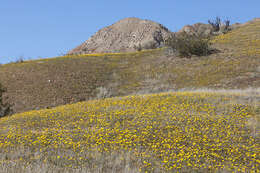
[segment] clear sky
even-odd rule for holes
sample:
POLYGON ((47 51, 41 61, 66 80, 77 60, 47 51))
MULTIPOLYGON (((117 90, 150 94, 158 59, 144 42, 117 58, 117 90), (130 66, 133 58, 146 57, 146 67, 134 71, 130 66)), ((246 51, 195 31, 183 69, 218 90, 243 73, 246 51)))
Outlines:
POLYGON ((20 58, 28 59, 54 57, 65 53, 83 42, 100 29, 104 27, 112 24, 126 17, 138 17, 142 19, 149 19, 160 23, 166 26, 172 31, 177 31, 187 24, 193 24, 199 22, 207 23, 207 19, 212 19, 218 16, 224 19, 228 18, 233 23, 238 22, 243 23, 256 17, 260 17, 260 0, 167 0, 89 0, 1 0, 0 7, 0 63, 5 63, 16 60, 20 58))

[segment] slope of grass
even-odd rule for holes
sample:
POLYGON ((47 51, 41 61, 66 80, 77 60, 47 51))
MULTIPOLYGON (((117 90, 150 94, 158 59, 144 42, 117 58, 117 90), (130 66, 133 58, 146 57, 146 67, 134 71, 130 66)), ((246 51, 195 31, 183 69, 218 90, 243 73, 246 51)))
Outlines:
POLYGON ((15 112, 21 112, 36 109, 51 107, 86 100, 110 96, 123 96, 136 93, 151 93, 188 88, 241 88, 256 87, 260 86, 260 57, 240 57, 228 56, 226 52, 220 53, 206 57, 194 57, 190 59, 180 58, 172 56, 165 56, 162 49, 145 52, 140 52, 128 54, 105 54, 101 56, 85 55, 74 57, 63 57, 45 60, 32 61, 21 63, 4 65, 0 67, 0 82, 7 87, 8 92, 7 94, 14 105, 15 112))
POLYGON ((20 112, 57 106, 80 101, 116 96, 124 96, 137 93, 154 93, 171 90, 205 88, 224 88, 229 89, 255 87, 260 87, 260 56, 259 51, 260 29, 260 22, 253 22, 224 35, 219 36, 213 40, 213 47, 219 48, 220 52, 206 57, 179 58, 173 55, 165 55, 166 49, 160 49, 128 53, 93 54, 87 55, 58 57, 49 59, 44 59, 32 61, 26 61, 19 63, 13 63, 0 66, 0 82, 7 87, 8 92, 7 94, 14 105, 14 112, 20 112))
POLYGON ((260 27, 260 21, 256 21, 245 25, 226 34, 218 36, 213 42, 222 44, 228 47, 231 47, 236 50, 234 53, 235 55, 254 56, 259 56, 260 54, 260 31, 259 33, 260 27))
POLYGON ((102 100, 96 100, 58 107, 53 109, 49 109, 27 112, 0 119, 0 172, 23 172, 65 172, 163 172, 189 172, 193 171, 198 172, 232 171, 239 172, 258 172, 260 163, 259 116, 260 111, 259 92, 250 93, 234 92, 213 92, 203 91, 201 92, 183 92, 121 97, 102 100))

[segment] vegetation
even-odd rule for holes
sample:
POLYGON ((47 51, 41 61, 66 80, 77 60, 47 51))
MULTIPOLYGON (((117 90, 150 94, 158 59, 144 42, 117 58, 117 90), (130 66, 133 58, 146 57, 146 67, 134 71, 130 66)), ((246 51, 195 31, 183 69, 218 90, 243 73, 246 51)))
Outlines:
POLYGON ((256 172, 259 168, 259 117, 259 92, 252 93, 236 92, 212 92, 203 91, 195 92, 164 93, 160 94, 136 96, 89 101, 45 110, 27 112, 4 118, 0 122, 0 171, 4 170, 8 172, 20 170, 43 172, 55 172, 59 171, 74 172, 171 172, 224 172, 228 171, 243 172, 256 172))
POLYGON ((23 112, 12 116, 5 116, 0 119, 0 172, 45 172, 155 172, 258 172, 260 163, 259 155, 260 151, 260 89, 244 90, 246 88, 251 87, 255 88, 260 86, 260 49, 260 22, 254 22, 222 35, 217 36, 209 42, 222 51, 217 54, 211 54, 203 48, 208 48, 204 41, 209 44, 208 40, 201 39, 199 43, 196 36, 187 39, 194 39, 194 43, 186 45, 185 35, 181 36, 184 46, 184 55, 188 57, 196 55, 189 59, 165 55, 165 48, 153 50, 143 50, 133 53, 115 53, 68 56, 30 61, 24 61, 2 65, 0 69, 0 82, 7 87, 7 91, 0 86, 0 110, 6 113, 10 111, 10 107, 3 98, 3 93, 11 98, 11 102, 15 102, 15 112, 23 112), (185 91, 196 88, 239 88, 243 90, 207 90, 185 91), (165 93, 141 95, 145 93, 159 93, 165 93), (163 92, 172 90, 181 92, 163 92), (50 108, 58 105, 65 105, 60 107, 50 108), (130 95, 125 97, 113 97, 126 95, 130 95), (197 57, 205 54, 205 57, 197 57), (67 103, 80 102, 75 104, 67 103))
POLYGON ((16 103, 13 107, 14 112, 21 112, 49 107, 53 107, 70 103, 103 97, 100 90, 100 86, 104 88, 108 91, 105 97, 110 96, 123 96, 138 93, 153 93, 174 90, 178 90, 184 88, 188 89, 209 88, 223 88, 228 89, 237 88, 260 87, 260 78, 260 22, 257 21, 240 27, 225 34, 217 36, 210 40, 211 47, 220 50, 219 52, 200 57, 194 56, 190 59, 177 57, 176 54, 166 55, 166 49, 162 48, 153 50, 144 50, 132 53, 117 53, 95 54, 72 56, 73 55, 47 59, 31 60, 20 63, 13 63, 2 65, 0 69, 0 83, 7 87, 6 95, 8 96, 11 103, 16 103))
POLYGON ((0 82, 0 118, 8 115, 11 113, 11 105, 8 103, 6 103, 3 97, 3 95, 6 90, 1 84, 0 82))
POLYGON ((225 32, 229 30, 230 22, 230 20, 226 20, 222 23, 221 19, 219 18, 221 17, 216 17, 216 19, 214 20, 208 20, 208 22, 213 28, 215 32, 217 32, 221 30, 221 26, 222 24, 224 25, 223 32, 225 32))
POLYGON ((239 28, 231 31, 226 34, 220 35, 216 37, 215 38, 212 42, 212 43, 216 45, 220 45, 221 47, 230 48, 234 51, 232 51, 233 56, 237 57, 238 56, 242 56, 246 57, 248 56, 255 57, 259 57, 260 55, 260 31, 259 33, 260 25, 260 21, 255 21, 257 22, 250 23, 239 28))
MULTIPOLYGON (((188 89, 209 88, 241 88, 256 87, 260 86, 260 80, 258 80, 260 62, 259 55, 251 56, 246 56, 239 54, 240 50, 235 51, 231 51, 227 44, 224 45, 227 51, 220 47, 224 44, 217 42, 214 46, 218 44, 221 51, 220 53, 199 57, 194 56, 189 59, 172 56, 166 57, 164 49, 160 49, 130 53, 99 54, 89 55, 71 56, 59 57, 51 59, 44 59, 33 61, 25 61, 22 63, 15 63, 2 65, 0 69, 0 82, 7 87, 7 95, 11 103, 16 103, 13 107, 15 112, 21 112, 55 106, 86 100, 100 98, 100 86, 109 91, 107 96, 123 96, 138 93, 140 94, 162 92, 173 90, 178 90, 184 88, 188 89)), ((244 50, 248 47, 244 45, 244 50)))
POLYGON ((209 39, 202 36, 193 34, 194 35, 189 34, 185 32, 180 33, 182 34, 174 35, 168 39, 165 44, 178 52, 181 57, 191 57, 192 55, 201 56, 205 56, 209 54, 210 52, 210 50, 209 45, 210 47, 209 39))

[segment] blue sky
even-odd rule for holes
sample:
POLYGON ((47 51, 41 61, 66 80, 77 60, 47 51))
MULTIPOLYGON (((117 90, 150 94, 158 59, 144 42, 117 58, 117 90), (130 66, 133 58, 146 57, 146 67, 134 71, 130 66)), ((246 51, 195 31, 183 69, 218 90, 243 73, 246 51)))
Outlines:
POLYGON ((149 19, 161 23, 173 31, 177 31, 187 24, 191 24, 199 22, 207 23, 207 19, 212 19, 218 16, 224 19, 230 19, 231 23, 238 22, 243 23, 256 17, 260 17, 260 0, 218 0, 214 1, 202 0, 133 0, 129 1, 115 0, 96 0, 92 1, 88 0, 1 0, 0 7, 0 63, 5 63, 16 60, 20 58, 28 59, 43 58, 58 56, 65 53, 83 42, 100 29, 126 17, 138 17, 144 19, 149 19))

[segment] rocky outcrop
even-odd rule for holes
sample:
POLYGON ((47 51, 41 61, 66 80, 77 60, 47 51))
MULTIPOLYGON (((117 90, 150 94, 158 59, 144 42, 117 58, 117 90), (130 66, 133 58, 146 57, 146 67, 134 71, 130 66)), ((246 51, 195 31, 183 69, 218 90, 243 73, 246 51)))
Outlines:
POLYGON ((212 25, 209 24, 198 23, 191 25, 187 25, 183 27, 180 31, 176 32, 179 33, 186 32, 186 33, 191 35, 196 34, 194 35, 199 35, 207 37, 212 35, 216 35, 223 34, 229 31, 240 27, 244 25, 243 24, 237 23, 234 24, 229 26, 225 25, 225 23, 221 23, 218 31, 215 31, 212 25))
POLYGON ((157 48, 163 46, 164 40, 168 38, 172 34, 167 28, 160 24, 149 20, 142 20, 138 18, 125 18, 110 26, 104 28, 100 30, 86 41, 84 43, 68 52, 68 54, 84 54, 95 53, 118 52, 129 52, 144 49, 148 49, 157 48))
POLYGON ((209 36, 212 35, 212 34, 214 31, 213 27, 209 24, 198 23, 191 25, 187 25, 182 28, 178 33, 185 32, 188 34, 192 34, 191 35, 193 34, 205 36, 209 36))

